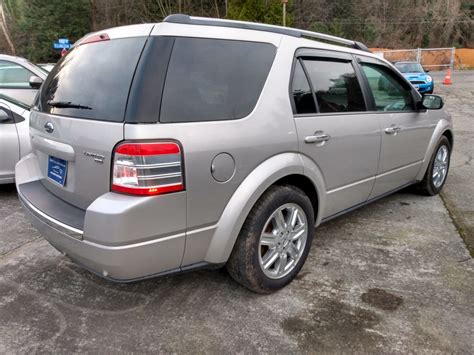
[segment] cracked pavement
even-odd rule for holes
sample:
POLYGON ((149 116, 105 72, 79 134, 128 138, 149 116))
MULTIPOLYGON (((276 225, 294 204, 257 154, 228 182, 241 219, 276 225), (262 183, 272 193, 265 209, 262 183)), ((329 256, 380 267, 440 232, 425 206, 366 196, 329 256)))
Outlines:
POLYGON ((454 86, 441 86, 442 75, 434 74, 437 85, 435 92, 445 95, 447 108, 455 118, 455 144, 450 173, 442 197, 422 197, 407 191, 395 194, 319 227, 308 260, 296 280, 283 290, 271 295, 256 295, 237 285, 224 270, 197 272, 123 285, 109 282, 81 269, 51 247, 29 224, 22 212, 13 186, 0 186, 0 353, 95 353, 210 352, 290 352, 437 353, 474 353, 474 264, 466 245, 472 246, 474 197, 472 156, 474 128, 472 117, 474 86, 474 72, 454 72, 454 86))

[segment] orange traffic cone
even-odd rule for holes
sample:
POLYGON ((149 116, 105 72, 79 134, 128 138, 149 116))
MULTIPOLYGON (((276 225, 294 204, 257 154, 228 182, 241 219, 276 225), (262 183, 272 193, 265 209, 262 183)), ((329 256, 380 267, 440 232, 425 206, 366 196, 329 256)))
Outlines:
POLYGON ((449 68, 443 82, 444 85, 450 85, 452 84, 451 73, 451 69, 449 68))

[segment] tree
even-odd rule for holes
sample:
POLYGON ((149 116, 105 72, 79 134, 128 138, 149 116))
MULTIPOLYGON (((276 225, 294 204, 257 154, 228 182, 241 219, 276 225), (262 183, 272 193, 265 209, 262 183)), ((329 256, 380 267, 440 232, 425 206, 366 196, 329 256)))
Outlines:
POLYGON ((53 42, 62 37, 68 38, 73 42, 87 33, 91 31, 91 5, 89 0, 70 0, 66 1, 60 0, 23 0, 23 16, 18 25, 19 33, 17 39, 20 45, 19 50, 20 53, 33 61, 51 61, 59 58, 59 51, 53 49, 53 42))
MULTIPOLYGON (((282 16, 283 16, 281 0, 228 0, 228 18, 238 20, 280 25, 282 24, 282 16)), ((291 25, 292 20, 291 16, 287 16, 287 25, 291 25)), ((291 1, 289 5, 291 7, 291 1)))
POLYGON ((0 0, 0 18, 2 31, 8 44, 10 50, 13 55, 15 55, 16 51, 14 43, 13 43, 6 19, 7 17, 5 13, 5 9, 4 6, 3 1, 0 0))
MULTIPOLYGON (((232 19, 281 25, 282 21, 282 7, 281 0, 0 0, 0 52, 23 55, 34 61, 52 61, 58 58, 59 52, 52 49, 52 43, 60 37, 67 37, 74 41, 91 31, 96 31, 116 26, 138 23, 158 22, 168 15, 179 12, 191 15, 207 17, 225 17, 232 19)), ((441 47, 450 46, 473 46, 473 22, 474 6, 471 0, 290 0, 287 9, 287 22, 289 26, 326 33, 361 41, 372 47, 413 48, 421 46, 441 47)))

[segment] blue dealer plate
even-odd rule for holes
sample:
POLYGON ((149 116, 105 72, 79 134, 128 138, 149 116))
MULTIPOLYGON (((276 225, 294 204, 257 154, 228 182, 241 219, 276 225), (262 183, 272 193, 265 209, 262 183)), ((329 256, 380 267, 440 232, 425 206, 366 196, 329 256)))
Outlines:
POLYGON ((65 160, 50 156, 49 155, 48 162, 48 178, 52 180, 62 186, 64 186, 66 181, 67 174, 68 162, 65 160))

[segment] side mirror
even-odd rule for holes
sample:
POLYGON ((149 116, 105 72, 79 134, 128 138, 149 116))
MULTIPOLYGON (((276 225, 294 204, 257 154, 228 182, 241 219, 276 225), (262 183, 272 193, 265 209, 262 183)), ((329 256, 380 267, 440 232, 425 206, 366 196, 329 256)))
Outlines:
POLYGON ((40 77, 36 76, 31 76, 29 80, 29 84, 31 88, 36 89, 38 89, 41 85, 43 82, 43 81, 40 77))
POLYGON ((11 116, 10 114, 3 109, 0 109, 0 123, 6 123, 10 121, 12 117, 11 116))
POLYGON ((437 110, 441 109, 444 105, 444 104, 443 100, 441 96, 428 94, 427 95, 423 95, 422 99, 419 103, 420 109, 424 109, 437 110))
POLYGON ((423 68, 425 72, 425 73, 429 73, 431 71, 429 69, 423 68))

